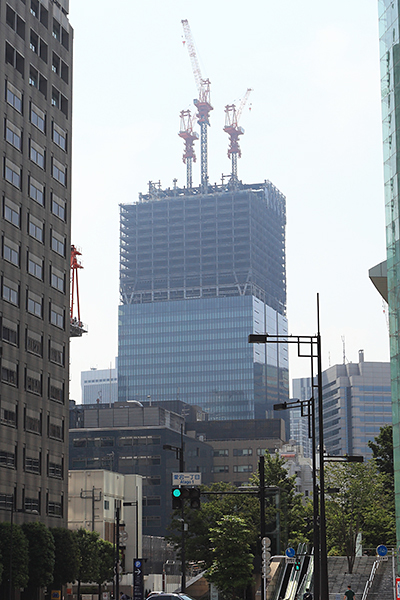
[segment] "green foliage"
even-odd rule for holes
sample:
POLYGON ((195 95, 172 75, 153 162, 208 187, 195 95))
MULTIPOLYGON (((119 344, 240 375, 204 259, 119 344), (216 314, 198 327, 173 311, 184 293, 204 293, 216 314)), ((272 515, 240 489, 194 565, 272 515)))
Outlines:
POLYGON ((326 496, 327 540, 329 554, 347 555, 349 572, 351 574, 355 558, 357 535, 362 531, 363 541, 369 548, 382 543, 391 545, 395 543, 394 506, 391 496, 387 493, 385 479, 377 470, 376 463, 372 460, 365 463, 347 463, 332 465, 326 465, 325 470, 326 488, 338 488, 338 492, 326 496))
POLYGON ((97 542, 98 551, 99 559, 99 564, 98 577, 95 582, 100 585, 113 579, 114 571, 114 560, 115 560, 113 544, 100 538, 99 538, 97 542))
MULTIPOLYGON (((211 566, 214 559, 210 537, 210 531, 217 526, 217 522, 227 515, 241 516, 246 522, 249 532, 249 537, 253 551, 255 551, 259 529, 259 501, 257 497, 246 495, 241 496, 237 495, 214 494, 207 497, 203 496, 200 510, 192 510, 185 506, 185 521, 188 525, 188 531, 185 535, 187 560, 204 563, 207 568, 211 566)), ((180 511, 175 511, 170 528, 174 531, 169 537, 179 552, 181 543, 181 532, 180 511)), ((227 483, 215 483, 210 486, 202 486, 202 491, 220 492, 238 491, 234 485, 227 483)))
MULTIPOLYGON (((279 509, 275 508, 275 504, 271 499, 269 508, 266 511, 266 520, 272 523, 276 520, 276 515, 278 511, 280 527, 280 548, 277 549, 278 553, 283 553, 285 548, 289 546, 296 547, 299 543, 307 541, 307 537, 305 531, 305 518, 307 515, 307 510, 302 503, 303 495, 296 493, 296 477, 288 475, 288 471, 285 466, 286 460, 277 453, 272 454, 266 451, 264 467, 265 479, 265 485, 271 487, 279 487, 281 491, 279 509)), ((250 481, 252 484, 259 485, 259 478, 258 474, 252 477, 250 481)))
POLYGON ((28 541, 29 547, 29 587, 36 588, 47 586, 53 579, 53 574, 55 551, 54 540, 50 531, 43 523, 37 522, 29 522, 22 525, 23 531, 28 541))
POLYGON ((80 558, 79 552, 79 548, 76 537, 72 531, 64 528, 51 528, 51 532, 53 536, 55 544, 55 561, 53 575, 53 579, 54 583, 53 588, 58 589, 69 582, 74 581, 78 578, 80 558))
POLYGON ((217 522, 216 527, 210 528, 210 537, 213 559, 211 567, 207 571, 207 579, 216 585, 219 591, 226 600, 242 597, 246 588, 253 583, 252 573, 253 569, 253 556, 250 551, 249 537, 251 533, 248 528, 245 520, 237 516, 227 515, 217 522))
POLYGON ((393 441, 393 429, 391 425, 386 425, 380 428, 380 433, 375 437, 375 441, 369 440, 368 445, 372 452, 378 471, 382 474, 387 476, 394 486, 393 441))
POLYGON ((74 532, 75 538, 79 547, 80 561, 78 574, 77 578, 79 582, 97 582, 99 575, 99 570, 100 564, 98 550, 98 540, 99 536, 97 532, 93 532, 82 528, 74 532))
MULTIPOLYGON (((22 529, 19 525, 14 524, 12 528, 12 579, 14 587, 26 587, 28 583, 28 564, 29 560, 28 541, 25 536, 22 529)), ((4 522, 0 524, 0 551, 4 562, 3 565, 6 573, 8 573, 9 563, 3 559, 10 556, 11 536, 11 523, 4 522)))

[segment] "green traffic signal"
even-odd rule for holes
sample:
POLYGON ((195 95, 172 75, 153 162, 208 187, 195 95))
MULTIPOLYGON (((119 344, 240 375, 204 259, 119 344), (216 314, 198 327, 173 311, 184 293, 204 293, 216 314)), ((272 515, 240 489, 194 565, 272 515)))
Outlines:
POLYGON ((181 490, 179 489, 181 488, 177 488, 173 489, 172 493, 173 497, 178 498, 180 498, 182 494, 181 490))

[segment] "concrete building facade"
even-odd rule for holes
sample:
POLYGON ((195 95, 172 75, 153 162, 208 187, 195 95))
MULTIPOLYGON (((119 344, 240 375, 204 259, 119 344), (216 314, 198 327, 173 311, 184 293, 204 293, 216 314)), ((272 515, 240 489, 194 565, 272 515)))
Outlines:
POLYGON ((0 226, 1 230, 0 307, 1 360, 0 381, 0 520, 10 520, 10 510, 16 511, 15 521, 39 520, 50 526, 67 526, 69 346, 69 291, 71 170, 72 62, 73 31, 68 20, 69 0, 8 0, 0 4, 0 83, 1 87, 0 106, 2 117, 0 188, 1 194, 0 226))
POLYGON ((88 371, 81 371, 81 378, 82 404, 106 403, 111 404, 118 400, 118 385, 117 368, 101 369, 93 368, 88 371))
POLYGON ((185 434, 185 422, 183 417, 161 407, 153 406, 141 407, 134 403, 114 403, 111 408, 107 405, 75 405, 71 401, 70 422, 70 470, 92 470, 97 469, 111 471, 125 475, 135 474, 143 476, 143 535, 158 536, 166 535, 172 509, 172 473, 180 471, 176 451, 164 449, 165 445, 177 448, 184 444, 185 471, 201 473, 201 482, 206 484, 212 482, 212 449, 210 445, 185 434))
MULTIPOLYGON (((364 361, 364 351, 359 351, 359 363, 350 363, 335 365, 324 371, 322 375, 323 394, 324 443, 328 453, 332 455, 363 455, 365 459, 371 458, 372 454, 367 442, 374 439, 379 433, 381 427, 391 422, 392 415, 391 408, 391 393, 390 364, 382 362, 370 362, 364 361)), ((299 392, 299 385, 310 389, 310 378, 303 378, 295 383, 299 392)))
POLYGON ((135 400, 142 402, 149 397, 156 401, 180 399, 200 407, 208 413, 210 419, 219 420, 273 418, 273 404, 288 399, 288 358, 286 345, 248 345, 248 333, 287 333, 286 304, 285 226, 286 220, 285 197, 269 181, 263 184, 239 185, 233 190, 226 186, 210 186, 206 195, 199 188, 158 190, 151 184, 149 194, 141 195, 137 203, 121 206, 120 269, 121 304, 119 310, 118 392, 120 401, 135 400))
POLYGON ((104 470, 70 470, 68 477, 69 482, 68 501, 68 528, 72 530, 83 528, 97 532, 101 538, 115 544, 115 519, 117 503, 120 507, 120 531, 126 532, 120 536, 121 550, 123 550, 123 566, 125 571, 132 572, 133 566, 133 559, 142 557, 142 477, 138 475, 126 475, 104 470))

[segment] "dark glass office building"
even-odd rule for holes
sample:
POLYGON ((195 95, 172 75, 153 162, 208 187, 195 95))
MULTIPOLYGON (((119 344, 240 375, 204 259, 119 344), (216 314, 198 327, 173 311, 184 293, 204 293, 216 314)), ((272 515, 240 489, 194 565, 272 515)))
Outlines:
POLYGON ((210 187, 206 195, 197 188, 160 190, 151 185, 148 195, 141 195, 136 203, 121 206, 121 246, 120 267, 121 305, 119 311, 119 346, 118 369, 119 401, 153 399, 158 402, 179 399, 199 406, 208 412, 210 419, 248 419, 272 417, 272 404, 288 399, 288 359, 286 345, 248 345, 249 333, 286 333, 285 198, 273 184, 266 182, 262 184, 246 185, 240 184, 233 190, 223 186, 210 187))

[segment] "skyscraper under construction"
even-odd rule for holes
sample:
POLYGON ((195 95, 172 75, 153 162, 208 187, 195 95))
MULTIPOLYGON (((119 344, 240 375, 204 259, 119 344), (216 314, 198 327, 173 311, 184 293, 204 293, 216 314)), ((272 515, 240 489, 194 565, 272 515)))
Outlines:
POLYGON ((286 345, 249 345, 248 333, 266 333, 283 334, 287 332, 286 305, 285 227, 286 219, 285 196, 271 183, 245 185, 235 181, 233 185, 161 190, 150 183, 148 194, 140 194, 137 203, 121 205, 120 265, 121 304, 119 310, 119 400, 160 401, 180 399, 200 406, 208 412, 210 419, 248 419, 272 416, 273 404, 288 399, 288 358, 286 345))

